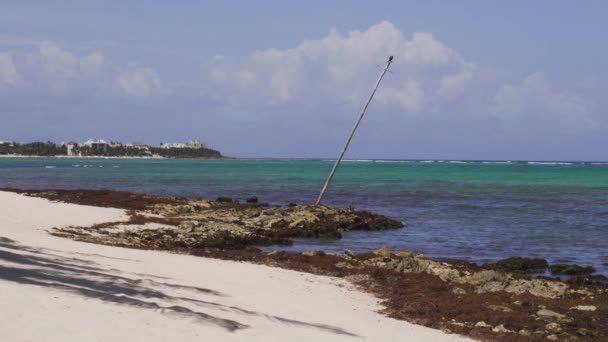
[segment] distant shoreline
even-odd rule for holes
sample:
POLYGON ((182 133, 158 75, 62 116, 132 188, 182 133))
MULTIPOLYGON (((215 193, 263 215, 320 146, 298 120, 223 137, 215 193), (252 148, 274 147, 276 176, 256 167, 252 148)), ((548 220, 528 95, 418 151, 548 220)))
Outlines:
POLYGON ((0 155, 0 158, 45 158, 68 159, 139 159, 162 160, 230 160, 237 159, 231 157, 209 158, 170 158, 159 156, 77 156, 55 155, 51 156, 29 155, 0 155))
MULTIPOLYGON (((203 157, 197 158, 187 157, 181 158, 177 157, 171 158, 155 155, 157 156, 78 156, 56 155, 51 156, 29 155, 14 155, 0 154, 0 158, 46 158, 69 159, 136 159, 159 160, 207 160, 264 161, 323 161, 334 162, 336 158, 322 158, 324 157, 312 158, 282 157, 233 157, 227 156, 217 157, 203 157)), ((591 164, 604 165, 608 164, 608 160, 510 160, 484 160, 462 159, 402 159, 380 158, 375 159, 369 158, 355 158, 351 159, 343 159, 343 162, 408 162, 431 163, 479 163, 490 164, 494 163, 519 165, 520 164, 558 165, 591 164)))

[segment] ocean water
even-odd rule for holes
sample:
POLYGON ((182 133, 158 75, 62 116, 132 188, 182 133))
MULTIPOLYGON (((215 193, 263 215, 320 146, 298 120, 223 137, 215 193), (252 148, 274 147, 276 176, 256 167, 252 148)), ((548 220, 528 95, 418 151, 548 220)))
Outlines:
MULTIPOLYGON (((346 232, 341 240, 300 239, 293 245, 282 249, 300 251, 312 248, 338 253, 347 248, 357 251, 367 251, 386 245, 397 250, 405 249, 422 252, 431 257, 462 259, 480 263, 512 256, 543 257, 550 261, 593 265, 601 274, 608 275, 608 163, 601 162, 425 161, 360 160, 343 161, 323 202, 330 205, 347 206, 375 211, 403 221, 406 228, 377 232, 346 232)), ((0 187, 37 188, 79 188, 124 190, 166 195, 211 197, 228 196, 242 199, 256 194, 263 202, 283 204, 291 202, 304 203, 313 202, 333 164, 333 160, 232 160, 220 161, 178 160, 66 159, 26 158, 0 158, 0 187)))

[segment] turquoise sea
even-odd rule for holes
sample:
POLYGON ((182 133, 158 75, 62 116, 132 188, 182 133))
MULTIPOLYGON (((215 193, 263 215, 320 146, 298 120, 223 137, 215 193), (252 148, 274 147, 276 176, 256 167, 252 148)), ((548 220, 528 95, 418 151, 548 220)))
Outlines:
MULTIPOLYGON (((403 229, 378 232, 349 232, 340 240, 298 240, 295 245, 283 249, 294 250, 319 249, 336 252, 349 248, 356 251, 367 251, 386 244, 392 248, 419 251, 433 258, 453 258, 479 262, 491 261, 510 256, 542 257, 552 262, 563 262, 592 265, 602 274, 608 275, 608 162, 558 162, 358 160, 343 162, 326 196, 325 204, 372 210, 402 220, 407 226, 403 229)), ((304 203, 313 202, 333 164, 333 160, 169 160, 0 158, 0 187, 37 188, 78 188, 123 190, 168 195, 207 197, 228 196, 241 199, 255 194, 264 202, 283 204, 291 202, 304 203)))

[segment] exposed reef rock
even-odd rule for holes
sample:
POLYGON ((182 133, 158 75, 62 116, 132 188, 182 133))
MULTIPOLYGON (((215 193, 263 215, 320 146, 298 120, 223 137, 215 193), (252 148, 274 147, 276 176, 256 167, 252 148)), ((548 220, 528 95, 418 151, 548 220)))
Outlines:
POLYGON ((58 229, 55 234, 64 236, 72 234, 75 239, 85 241, 141 248, 169 249, 184 248, 208 248, 237 249, 256 245, 291 244, 291 238, 302 237, 318 237, 341 238, 342 232, 352 230, 374 230, 391 229, 403 227, 402 223, 384 216, 365 211, 357 211, 351 208, 336 208, 320 205, 299 205, 284 207, 269 207, 255 203, 241 204, 230 198, 219 197, 216 202, 204 200, 180 200, 173 203, 151 203, 143 210, 131 211, 131 221, 114 223, 82 229, 80 234, 73 234, 73 229, 58 229), (150 229, 124 229, 125 225, 147 222, 161 223, 165 226, 150 229))
POLYGON ((392 255, 388 247, 384 246, 371 254, 351 255, 344 253, 345 259, 357 261, 359 266, 379 267, 405 273, 425 273, 436 276, 443 281, 458 284, 467 284, 473 286, 476 293, 487 293, 503 291, 508 293, 519 294, 527 293, 531 295, 547 298, 558 298, 564 295, 569 286, 562 282, 520 277, 511 273, 494 270, 477 270, 473 267, 469 267, 431 260, 419 254, 415 255, 408 251, 402 251, 392 255))

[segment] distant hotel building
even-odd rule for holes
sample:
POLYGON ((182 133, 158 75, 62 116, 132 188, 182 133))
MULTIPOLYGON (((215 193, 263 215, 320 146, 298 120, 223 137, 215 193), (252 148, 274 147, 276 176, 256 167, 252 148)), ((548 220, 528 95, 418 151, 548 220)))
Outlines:
POLYGON ((160 147, 164 149, 177 148, 193 148, 198 149, 203 148, 207 148, 208 146, 206 142, 202 142, 198 140, 193 140, 188 143, 162 143, 161 141, 160 147))
POLYGON ((106 152, 109 145, 105 140, 101 139, 93 140, 94 139, 90 139, 86 141, 79 144, 79 146, 85 146, 90 147, 91 151, 100 152, 106 152))
POLYGON ((131 142, 124 145, 126 147, 136 148, 143 149, 148 149, 148 146, 142 142, 131 142))

